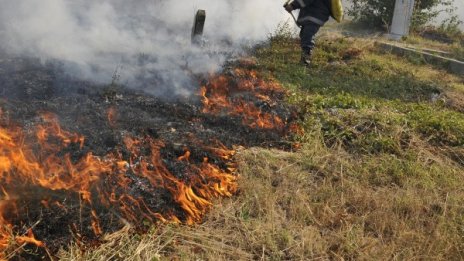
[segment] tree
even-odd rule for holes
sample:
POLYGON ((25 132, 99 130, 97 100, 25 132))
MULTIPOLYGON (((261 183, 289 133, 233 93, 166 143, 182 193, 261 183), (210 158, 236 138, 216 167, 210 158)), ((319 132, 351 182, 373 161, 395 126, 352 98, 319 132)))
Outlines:
MULTIPOLYGON (((391 23, 395 5, 395 0, 352 0, 352 5, 347 12, 355 21, 379 28, 387 28, 391 23)), ((442 12, 453 13, 453 9, 451 7, 453 3, 453 0, 416 0, 412 20, 412 28, 415 29, 422 27, 433 20, 442 12)))

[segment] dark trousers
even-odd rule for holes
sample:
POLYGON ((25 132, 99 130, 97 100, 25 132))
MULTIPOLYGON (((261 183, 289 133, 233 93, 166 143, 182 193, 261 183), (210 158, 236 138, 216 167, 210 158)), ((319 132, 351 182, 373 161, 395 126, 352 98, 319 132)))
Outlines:
POLYGON ((310 54, 315 46, 315 36, 316 34, 319 30, 321 26, 315 23, 311 22, 310 23, 302 26, 300 31, 301 47, 304 53, 309 54, 310 54))

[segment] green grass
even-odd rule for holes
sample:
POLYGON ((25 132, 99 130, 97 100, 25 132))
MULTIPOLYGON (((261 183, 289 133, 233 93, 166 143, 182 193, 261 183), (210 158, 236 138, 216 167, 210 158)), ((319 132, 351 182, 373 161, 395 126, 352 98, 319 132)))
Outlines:
POLYGON ((300 66, 298 41, 285 29, 272 37, 269 45, 258 48, 255 52, 258 63, 249 65, 265 77, 279 81, 289 91, 288 102, 298 108, 303 132, 294 139, 302 145, 295 153, 251 147, 239 153, 237 159, 240 165, 240 193, 236 197, 218 202, 202 224, 194 227, 162 226, 145 236, 132 236, 126 232, 115 235, 108 243, 93 251, 82 253, 73 248, 60 254, 64 260, 105 260, 113 256, 126 260, 315 260, 464 260, 464 102, 464 78, 394 55, 378 53, 369 39, 348 38, 336 34, 322 33, 314 57, 314 65, 309 69, 300 66))
POLYGON ((450 42, 446 43, 436 40, 426 39, 416 34, 413 34, 403 39, 402 42, 409 45, 421 48, 425 48, 427 49, 443 51, 449 53, 444 55, 458 60, 464 61, 464 35, 462 32, 450 38, 450 42))
MULTIPOLYGON (((395 56, 378 54, 369 41, 340 37, 334 38, 319 39, 319 47, 314 56, 314 66, 308 70, 298 65, 298 46, 278 43, 272 44, 270 48, 264 48, 257 51, 257 56, 261 58, 261 64, 256 68, 264 73, 271 72, 283 85, 288 87, 293 93, 289 100, 303 111, 307 132, 321 131, 325 140, 329 144, 339 141, 346 145, 345 149, 369 152, 400 152, 404 150, 400 145, 409 141, 413 136, 417 136, 431 144, 442 144, 454 147, 464 145, 464 117, 459 107, 449 105, 454 97, 447 97, 447 92, 458 89, 462 90, 464 85, 462 79, 424 65, 419 66, 406 59, 395 56)), ((463 97, 461 92, 457 97, 463 97)))

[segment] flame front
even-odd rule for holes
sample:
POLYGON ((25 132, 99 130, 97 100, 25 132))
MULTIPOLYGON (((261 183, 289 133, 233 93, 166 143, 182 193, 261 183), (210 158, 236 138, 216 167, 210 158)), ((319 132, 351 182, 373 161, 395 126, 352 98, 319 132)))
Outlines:
POLYGON ((207 113, 216 114, 225 113, 229 115, 242 117, 243 124, 252 128, 267 129, 283 130, 285 126, 285 122, 278 116, 265 111, 256 105, 256 101, 263 105, 269 104, 271 100, 270 95, 285 93, 283 89, 278 83, 271 81, 267 82, 257 77, 257 72, 252 70, 239 69, 235 69, 232 76, 221 75, 214 77, 205 85, 200 89, 200 93, 204 107, 202 112, 207 113), (241 94, 246 92, 248 95, 252 95, 255 102, 247 100, 241 94))
MULTIPOLYGON (((6 121, 0 112, 0 260, 8 258, 5 253, 20 246, 27 245, 46 248, 47 237, 39 232, 40 215, 35 221, 29 219, 30 207, 37 211, 61 212, 66 217, 64 230, 72 231, 74 239, 88 238, 90 232, 95 239, 107 233, 108 223, 131 224, 137 227, 147 227, 145 223, 168 222, 192 224, 200 222, 212 205, 212 199, 219 197, 230 197, 237 192, 236 166, 232 160, 235 152, 218 142, 209 140, 207 146, 193 136, 188 138, 201 154, 192 152, 187 146, 183 146, 183 154, 166 159, 163 150, 167 147, 162 140, 147 135, 141 136, 123 135, 123 142, 106 155, 95 156, 86 146, 85 136, 62 129, 56 116, 50 113, 42 113, 36 124, 29 125, 25 128, 13 125, 6 121), (170 171, 176 166, 182 166, 180 170, 170 171)), ((236 69, 229 75, 214 76, 201 89, 200 93, 203 104, 203 113, 207 115, 227 115, 239 119, 246 128, 283 131, 288 123, 269 109, 275 96, 281 96, 285 93, 280 86, 272 81, 266 82, 258 78, 256 71, 236 69)), ((116 121, 122 118, 113 106, 105 111, 109 127, 121 127, 116 121)))
MULTIPOLYGON (((35 126, 34 135, 27 135, 18 127, 0 126, 0 165, 2 196, 0 203, 0 250, 3 254, 14 242, 16 245, 33 244, 39 247, 46 245, 35 237, 31 226, 22 234, 18 234, 17 227, 26 225, 15 222, 23 214, 17 207, 23 188, 38 187, 51 191, 66 191, 78 195, 84 208, 90 208, 91 226, 95 235, 99 236, 104 232, 99 220, 98 212, 95 208, 96 205, 117 208, 118 215, 132 224, 138 224, 142 220, 170 222, 184 222, 192 224, 201 220, 206 211, 210 208, 212 198, 220 196, 232 196, 237 189, 236 175, 223 171, 218 167, 205 161, 191 168, 195 172, 188 181, 177 178, 163 163, 160 152, 164 145, 162 141, 147 137, 141 138, 126 136, 125 145, 132 155, 125 161, 119 153, 112 153, 100 158, 89 153, 77 159, 72 156, 69 150, 82 147, 85 139, 80 135, 63 130, 60 126, 56 117, 51 114, 42 114, 42 124, 35 126), (143 197, 132 195, 130 191, 134 181, 125 176, 129 172, 148 182, 147 186, 166 189, 184 213, 181 217, 168 212, 164 213, 154 212, 143 197), (109 182, 113 186, 104 186, 109 182)), ((67 211, 67 206, 58 201, 50 202, 46 197, 39 202, 47 209, 52 205, 67 211)), ((235 152, 221 148, 221 153, 218 157, 229 157, 235 152)), ((189 161, 190 151, 183 156, 177 161, 189 161)), ((79 227, 77 223, 72 227, 79 227)), ((6 257, 0 255, 0 259, 6 257)))

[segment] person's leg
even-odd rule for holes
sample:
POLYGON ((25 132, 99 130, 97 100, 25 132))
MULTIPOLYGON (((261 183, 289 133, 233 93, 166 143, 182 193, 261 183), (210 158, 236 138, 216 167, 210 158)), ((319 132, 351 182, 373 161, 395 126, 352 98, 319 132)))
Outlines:
POLYGON ((301 43, 302 53, 301 58, 301 62, 306 65, 310 65, 311 61, 311 55, 315 45, 315 39, 314 39, 316 34, 319 30, 321 26, 312 22, 308 24, 303 26, 300 33, 301 43))

